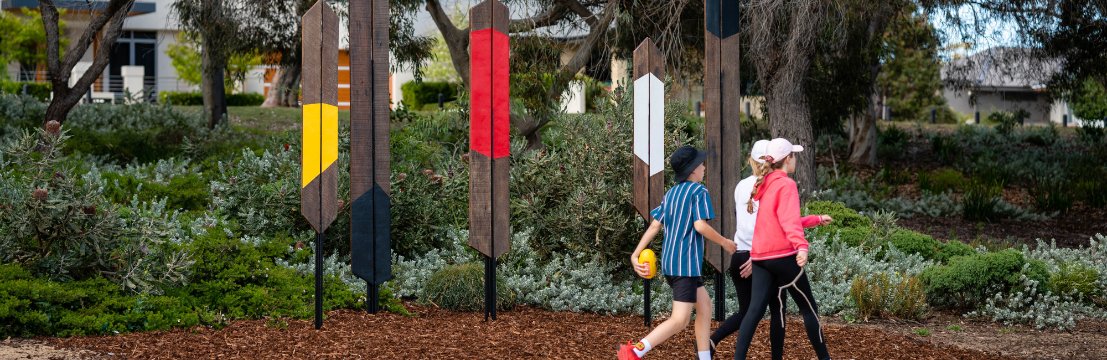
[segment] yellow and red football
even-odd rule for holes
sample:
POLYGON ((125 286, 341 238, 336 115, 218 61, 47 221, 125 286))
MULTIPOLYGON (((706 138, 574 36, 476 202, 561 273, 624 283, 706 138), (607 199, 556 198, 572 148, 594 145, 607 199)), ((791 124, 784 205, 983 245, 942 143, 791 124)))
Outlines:
POLYGON ((657 270, 657 259, 655 253, 650 249, 644 249, 640 254, 638 259, 639 263, 644 263, 649 265, 649 271, 645 279, 651 279, 656 276, 657 270))

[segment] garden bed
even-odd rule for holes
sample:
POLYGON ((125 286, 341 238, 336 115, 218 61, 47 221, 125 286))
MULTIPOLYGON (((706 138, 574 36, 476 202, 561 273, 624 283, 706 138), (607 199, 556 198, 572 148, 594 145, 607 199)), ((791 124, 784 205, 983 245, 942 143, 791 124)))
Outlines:
MULTIPOLYGON (((409 305, 413 317, 390 314, 369 315, 363 312, 349 310, 331 312, 322 331, 314 331, 310 320, 276 321, 259 320, 234 322, 220 331, 201 327, 188 330, 126 334, 117 336, 46 339, 46 343, 57 348, 92 351, 107 359, 119 357, 150 359, 188 358, 340 358, 344 359, 373 358, 389 359, 398 358, 506 359, 525 358, 587 359, 608 358, 614 355, 618 343, 643 336, 646 332, 640 316, 607 316, 585 313, 552 312, 526 307, 500 313, 497 321, 484 323, 482 313, 459 313, 428 307, 409 305)), ((824 329, 831 352, 838 359, 1014 359, 998 354, 960 348, 922 337, 870 326, 848 325, 830 320, 824 329)), ((677 335, 649 354, 652 359, 691 358, 694 339, 690 329, 677 335)), ((813 354, 801 324, 795 316, 788 326, 786 353, 788 359, 807 359, 813 354)), ((768 338, 759 333, 751 350, 751 359, 768 358, 768 338)), ((732 358, 734 336, 720 345, 719 359, 732 358)))

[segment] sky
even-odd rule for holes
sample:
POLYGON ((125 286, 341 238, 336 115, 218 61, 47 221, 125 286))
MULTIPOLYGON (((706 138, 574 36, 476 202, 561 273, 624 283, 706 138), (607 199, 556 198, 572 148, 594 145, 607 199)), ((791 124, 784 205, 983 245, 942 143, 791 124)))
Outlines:
MULTIPOLYGON (((986 36, 972 36, 975 34, 962 34, 951 21, 947 21, 947 17, 943 14, 935 14, 931 18, 931 23, 935 28, 944 33, 944 44, 947 48, 940 56, 944 59, 949 59, 958 56, 965 56, 997 46, 1017 46, 1017 27, 1014 23, 991 20, 982 20, 982 26, 986 36), (963 42, 974 42, 971 48, 949 46, 963 42)), ((970 23, 979 18, 986 18, 986 14, 974 10, 974 6, 964 5, 955 11, 955 15, 963 22, 970 23)))

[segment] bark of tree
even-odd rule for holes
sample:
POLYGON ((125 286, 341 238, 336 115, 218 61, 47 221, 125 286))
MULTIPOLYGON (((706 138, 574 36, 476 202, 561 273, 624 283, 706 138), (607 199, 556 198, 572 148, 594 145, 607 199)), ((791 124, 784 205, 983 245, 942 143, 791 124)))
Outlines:
MULTIPOLYGON (((883 105, 876 80, 882 68, 879 57, 874 52, 868 78, 873 82, 872 91, 868 98, 868 102, 861 113, 855 114, 848 119, 849 151, 849 162, 860 165, 875 166, 877 162, 877 143, 878 135, 876 123, 883 105)), ((875 46, 874 42, 881 42, 884 33, 896 7, 885 4, 876 6, 882 6, 887 11, 874 11, 870 18, 864 39, 867 47, 875 46)))
MULTIPOLYGON (((226 56, 217 50, 217 45, 213 44, 210 36, 205 36, 203 40, 204 44, 202 51, 202 81, 201 88, 204 107, 204 114, 207 119, 208 127, 213 128, 225 120, 227 112, 224 79, 227 60, 226 56)), ((218 2, 221 0, 213 0, 218 2)))
POLYGON ((869 103, 861 113, 855 114, 848 119, 849 151, 849 157, 848 161, 855 164, 871 166, 876 165, 877 157, 877 140, 878 136, 876 122, 879 115, 879 110, 883 105, 880 99, 878 91, 874 88, 873 92, 869 97, 869 103))
POLYGON ((59 14, 53 0, 42 0, 39 5, 47 41, 47 63, 53 94, 53 98, 47 108, 43 123, 53 119, 63 124, 72 109, 88 91, 93 82, 101 75, 108 62, 112 47, 121 33, 121 27, 135 0, 113 0, 92 19, 79 40, 67 51, 64 59, 60 58, 59 52, 60 42, 60 34, 58 30, 59 14), (102 34, 99 41, 100 50, 95 54, 93 64, 70 88, 69 83, 72 70, 84 55, 96 36, 102 34))
POLYGON ((265 102, 260 106, 265 107, 298 107, 298 93, 299 79, 302 72, 301 66, 297 64, 289 64, 279 68, 273 76, 270 85, 265 102))
MULTIPOLYGON (((559 17, 571 12, 581 17, 590 27, 589 35, 582 41, 575 55, 557 71, 555 80, 547 93, 550 101, 559 101, 561 96, 577 73, 587 65, 593 50, 603 38, 614 18, 617 0, 608 0, 600 17, 592 13, 577 0, 557 0, 549 9, 531 18, 512 20, 509 27, 512 32, 524 32, 556 23, 559 17)), ((453 24, 437 0, 427 0, 426 8, 439 29, 448 48, 454 68, 462 79, 465 87, 469 89, 469 28, 460 29, 453 24)), ((552 115, 541 111, 526 113, 513 111, 511 115, 511 126, 516 133, 527 138, 529 150, 541 148, 542 144, 539 130, 552 120, 552 115)))
POLYGON ((815 148, 812 122, 806 92, 806 79, 815 50, 815 43, 826 12, 821 0, 753 0, 749 6, 747 34, 751 37, 750 57, 757 70, 758 80, 765 92, 770 128, 773 137, 783 137, 796 144, 805 145, 805 151, 797 154, 797 165, 794 177, 802 194, 818 189, 815 168, 815 148))

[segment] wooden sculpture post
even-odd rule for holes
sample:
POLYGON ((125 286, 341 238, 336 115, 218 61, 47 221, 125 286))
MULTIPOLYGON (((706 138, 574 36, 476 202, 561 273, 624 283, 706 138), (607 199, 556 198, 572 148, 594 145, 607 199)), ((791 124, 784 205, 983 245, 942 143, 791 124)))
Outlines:
POLYGON ((471 88, 470 155, 470 196, 469 211, 470 221, 469 244, 485 255, 485 319, 496 319, 496 303, 495 264, 498 257, 508 251, 510 246, 509 207, 509 117, 510 113, 509 94, 509 61, 508 8, 497 0, 486 0, 470 9, 470 84, 471 88))
MULTIPOLYGON (((665 59, 650 38, 645 38, 634 51, 633 56, 634 65, 633 72, 634 81, 633 148, 634 154, 633 177, 634 206, 647 225, 653 221, 650 211, 660 205, 664 192, 664 83, 665 59)), ((650 298, 651 279, 643 279, 644 291, 644 323, 649 328, 652 322, 650 298)))
MULTIPOLYGON (((705 135, 707 150, 707 162, 706 185, 711 196, 717 200, 713 203, 717 217, 709 222, 724 237, 733 237, 736 229, 735 203, 730 200, 739 179, 743 154, 740 149, 740 128, 739 33, 739 10, 737 0, 705 0, 705 47, 704 100, 706 116, 705 135)), ((725 317, 725 274, 730 262, 730 256, 717 244, 707 243, 705 257, 717 271, 715 279, 715 319, 722 321, 725 317)))
POLYGON ((316 233, 315 251, 315 329, 322 327, 322 304, 323 298, 322 271, 325 231, 336 218, 338 140, 337 91, 338 37, 338 17, 323 1, 318 1, 302 18, 302 95, 303 103, 301 211, 316 233))
POLYGON ((378 287, 391 278, 390 209, 389 88, 389 0, 356 0, 349 3, 350 18, 349 22, 351 75, 351 157, 350 161, 351 237, 351 264, 353 273, 367 282, 367 310, 371 313, 378 312, 378 287))

